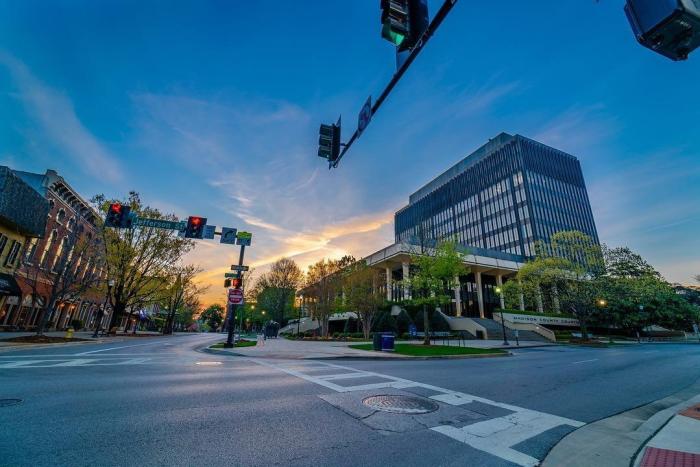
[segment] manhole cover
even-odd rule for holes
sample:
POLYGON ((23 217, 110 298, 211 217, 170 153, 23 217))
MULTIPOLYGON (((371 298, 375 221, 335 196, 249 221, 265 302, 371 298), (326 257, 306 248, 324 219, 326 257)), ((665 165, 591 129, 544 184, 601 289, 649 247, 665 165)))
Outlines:
POLYGON ((20 404, 22 401, 22 399, 0 399, 0 407, 5 407, 20 404))
POLYGON ((435 411, 439 408, 438 404, 426 399, 412 396, 394 395, 378 395, 368 397, 362 400, 364 405, 377 410, 394 413, 407 414, 421 414, 435 411))

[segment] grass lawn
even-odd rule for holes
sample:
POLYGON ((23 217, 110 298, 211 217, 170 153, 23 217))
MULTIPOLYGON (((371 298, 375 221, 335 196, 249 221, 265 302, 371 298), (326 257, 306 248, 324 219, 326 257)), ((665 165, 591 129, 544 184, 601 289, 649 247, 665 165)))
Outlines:
MULTIPOLYGON (((480 354, 505 354, 505 351, 498 349, 489 349, 465 347, 434 345, 427 346, 420 344, 395 344, 395 353, 403 355, 416 356, 434 356, 480 354)), ((373 350, 372 344, 358 344, 349 346, 350 348, 369 351, 373 350)))
MULTIPOLYGON (((248 347, 255 346, 256 342, 255 341, 245 340, 240 340, 235 343, 234 347, 248 347)), ((210 346, 210 348, 215 349, 224 348, 224 346, 225 342, 220 342, 210 346)))

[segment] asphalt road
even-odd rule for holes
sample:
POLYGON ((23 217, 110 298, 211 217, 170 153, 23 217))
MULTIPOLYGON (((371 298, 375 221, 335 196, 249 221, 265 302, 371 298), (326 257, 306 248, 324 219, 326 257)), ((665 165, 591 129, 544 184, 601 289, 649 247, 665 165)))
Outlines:
POLYGON ((305 361, 257 360, 195 352, 194 348, 222 339, 217 335, 189 335, 164 338, 136 338, 114 343, 67 346, 0 353, 0 399, 22 398, 20 404, 0 407, 0 465, 22 466, 65 465, 454 465, 471 466, 534 465, 563 436, 580 425, 671 395, 700 379, 700 345, 659 344, 599 349, 557 347, 517 350, 514 357, 461 360, 393 361, 305 361), (438 410, 422 415, 377 412, 361 403, 371 395, 414 395, 433 402, 438 410))

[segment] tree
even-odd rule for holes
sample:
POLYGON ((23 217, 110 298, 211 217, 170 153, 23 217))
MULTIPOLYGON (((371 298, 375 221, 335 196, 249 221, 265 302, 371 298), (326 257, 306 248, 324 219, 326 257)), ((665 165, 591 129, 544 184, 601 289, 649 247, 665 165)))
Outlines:
MULTIPOLYGON (((115 327, 118 321, 128 310, 159 301, 163 282, 171 277, 181 258, 194 247, 194 242, 177 236, 175 231, 143 226, 135 226, 129 229, 103 229, 103 242, 106 253, 107 278, 115 281, 110 298, 113 312, 109 328, 115 327)), ((176 221, 175 215, 164 215, 157 209, 144 205, 137 192, 130 192, 128 198, 120 203, 130 206, 132 212, 140 217, 176 221)), ((92 202, 99 207, 101 212, 106 212, 107 207, 118 200, 106 200, 102 194, 93 198, 92 202)))
POLYGON ((50 316, 54 314, 59 303, 77 300, 83 294, 91 290, 98 291, 104 284, 103 278, 105 265, 100 238, 92 234, 88 225, 88 220, 78 211, 74 220, 64 225, 57 224, 55 233, 58 246, 53 252, 47 249, 36 264, 23 263, 20 270, 31 289, 32 300, 35 304, 40 296, 46 295, 47 301, 37 321, 37 335, 42 335, 46 328, 50 316))
POLYGON ((168 312, 165 325, 163 329, 163 334, 172 334, 174 321, 176 313, 181 312, 185 309, 192 308, 199 308, 198 296, 209 287, 201 287, 195 281, 196 275, 201 272, 201 268, 191 265, 184 266, 174 267, 169 273, 167 280, 167 285, 163 288, 164 304, 168 312))
POLYGON ((199 319, 205 322, 212 330, 216 331, 220 326, 223 323, 225 310, 223 306, 219 304, 213 304, 208 307, 199 315, 199 319))
POLYGON ((328 325, 330 316, 342 308, 342 301, 341 297, 342 289, 342 276, 340 272, 356 261, 352 256, 345 256, 338 260, 329 260, 323 259, 309 266, 305 279, 304 296, 308 301, 308 305, 314 318, 319 320, 321 327, 321 333, 325 338, 328 334, 328 325))
POLYGON ((270 271, 261 275, 255 282, 254 289, 254 295, 258 306, 265 310, 268 314, 270 319, 281 322, 293 311, 295 294, 303 280, 303 273, 294 260, 287 258, 281 258, 271 265, 270 271))
POLYGON ((416 271, 410 278, 406 279, 404 285, 412 287, 414 296, 413 302, 423 306, 424 338, 424 345, 430 345, 430 319, 427 306, 434 308, 442 304, 450 303, 451 297, 446 292, 459 285, 458 277, 470 271, 464 264, 464 253, 459 251, 457 245, 454 241, 439 241, 434 250, 421 250, 419 254, 412 254, 411 262, 416 266, 416 271))
POLYGON ((365 339, 369 339, 369 335, 380 307, 384 304, 385 298, 377 286, 380 281, 379 272, 368 266, 364 260, 361 260, 348 267, 344 274, 342 287, 345 299, 344 305, 347 310, 357 313, 358 318, 361 322, 365 339))
POLYGON ((660 273, 653 268, 644 258, 627 247, 610 248, 604 245, 602 248, 606 274, 611 277, 620 278, 636 278, 648 276, 657 278, 661 278, 660 273))

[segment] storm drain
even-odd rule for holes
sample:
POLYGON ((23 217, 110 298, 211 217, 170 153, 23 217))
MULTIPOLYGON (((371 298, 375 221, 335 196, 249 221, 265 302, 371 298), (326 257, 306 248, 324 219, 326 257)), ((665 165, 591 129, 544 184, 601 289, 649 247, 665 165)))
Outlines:
POLYGON ((436 411, 439 407, 436 403, 420 397, 399 395, 378 395, 365 398, 361 403, 373 409, 386 412, 404 414, 422 414, 436 411))
POLYGON ((5 407, 20 404, 22 401, 22 399, 0 399, 0 407, 5 407))

